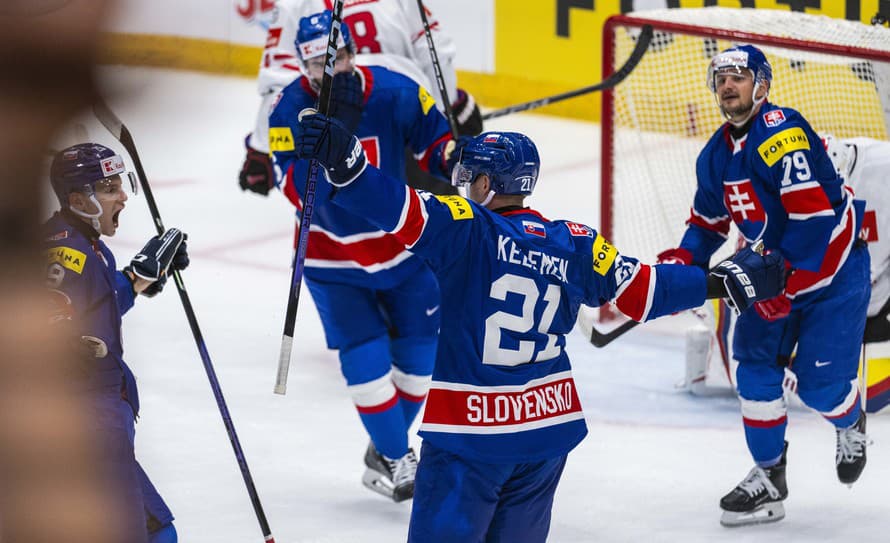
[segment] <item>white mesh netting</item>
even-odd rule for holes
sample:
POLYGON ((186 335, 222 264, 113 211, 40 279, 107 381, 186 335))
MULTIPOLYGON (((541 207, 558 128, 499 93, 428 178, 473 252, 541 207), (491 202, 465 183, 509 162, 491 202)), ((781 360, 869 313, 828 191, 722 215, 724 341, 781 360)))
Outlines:
MULTIPOLYGON (((799 110, 819 133, 842 137, 867 136, 887 140, 890 99, 882 104, 881 91, 890 96, 890 29, 795 12, 722 8, 652 10, 629 14, 623 26, 616 27, 613 37, 604 34, 604 40, 614 39, 615 63, 620 66, 632 50, 639 28, 633 19, 661 20, 647 52, 632 74, 614 90, 614 107, 602 114, 613 118, 613 131, 602 136, 613 140, 612 156, 603 156, 605 172, 612 165, 612 241, 624 252, 653 263, 656 253, 679 244, 695 191, 695 160, 704 143, 724 121, 704 79, 712 56, 736 43, 755 42, 750 39, 737 41, 718 38, 718 29, 746 32, 768 41, 757 44, 767 56, 774 70, 770 102, 799 110), (804 51, 769 43, 769 36, 805 40, 808 44, 804 51), (672 22, 695 26, 709 36, 694 36, 667 29, 672 22), (867 55, 832 53, 824 44, 869 49, 867 55), (867 58, 883 56, 888 62, 867 58)), ((729 243, 714 258, 728 254, 733 250, 729 243)))

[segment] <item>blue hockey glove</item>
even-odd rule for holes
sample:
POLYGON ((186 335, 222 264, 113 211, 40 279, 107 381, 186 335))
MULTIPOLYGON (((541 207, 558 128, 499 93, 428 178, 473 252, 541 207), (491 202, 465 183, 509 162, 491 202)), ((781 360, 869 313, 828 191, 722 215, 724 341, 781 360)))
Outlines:
POLYGON ((333 75, 330 103, 329 116, 338 120, 351 132, 356 132, 361 119, 364 96, 360 78, 353 72, 342 72, 333 75))
POLYGON ((160 236, 155 236, 150 239, 143 248, 131 261, 125 270, 140 278, 150 281, 157 281, 165 273, 175 258, 183 270, 188 264, 188 256, 185 248, 180 252, 180 248, 187 237, 184 233, 175 228, 170 228, 160 236))
POLYGON ((184 239, 177 249, 166 273, 162 273, 158 279, 143 290, 141 294, 147 297, 153 297, 162 291, 166 283, 171 270, 181 271, 187 268, 190 262, 187 250, 187 245, 186 241, 188 236, 183 233, 184 239))
POLYGON ((785 272, 784 259, 777 253, 760 254, 748 247, 742 250, 731 258, 720 263, 714 271, 710 272, 711 276, 722 279, 727 295, 727 302, 738 314, 746 310, 756 302, 775 297, 785 288, 785 272))
POLYGON ((334 186, 343 187, 349 184, 362 173, 367 165, 366 156, 359 140, 337 120, 317 113, 313 109, 302 110, 299 116, 299 129, 295 137, 295 152, 300 159, 316 159, 326 168, 329 182, 334 186))

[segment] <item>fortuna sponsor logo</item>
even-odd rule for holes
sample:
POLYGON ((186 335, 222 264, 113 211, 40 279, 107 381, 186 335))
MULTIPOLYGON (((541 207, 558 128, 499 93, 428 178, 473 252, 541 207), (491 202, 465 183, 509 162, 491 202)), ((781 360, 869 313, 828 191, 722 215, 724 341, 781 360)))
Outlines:
POLYGON ((561 281, 566 282, 567 276, 568 260, 548 255, 540 251, 527 251, 516 245, 509 236, 499 235, 498 244, 498 260, 532 269, 542 275, 549 275, 555 277, 561 281))
POLYGON ((572 380, 566 381, 540 387, 520 393, 490 394, 469 394, 466 399, 466 419, 469 424, 518 424, 545 417, 571 412, 574 404, 574 389, 572 380))

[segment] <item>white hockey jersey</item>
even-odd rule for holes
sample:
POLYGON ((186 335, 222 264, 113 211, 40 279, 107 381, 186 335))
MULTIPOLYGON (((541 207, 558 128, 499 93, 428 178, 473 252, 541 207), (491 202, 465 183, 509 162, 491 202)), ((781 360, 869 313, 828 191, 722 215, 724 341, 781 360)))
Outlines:
POLYGON ((848 184, 854 189, 856 197, 866 200, 866 213, 863 221, 862 232, 868 242, 871 264, 872 293, 868 309, 868 316, 874 316, 887 301, 890 296, 890 142, 861 137, 841 140, 852 149, 843 174, 848 184))
MULTIPOLYGON (((358 54, 362 55, 357 64, 382 66, 411 76, 420 84, 432 92, 441 111, 442 99, 435 84, 435 72, 416 0, 344 0, 343 20, 349 27, 358 54)), ((258 76, 258 88, 261 100, 255 127, 250 139, 250 146, 260 151, 268 151, 268 116, 278 92, 299 76, 301 63, 296 53, 295 40, 300 18, 332 8, 331 0, 279 0, 269 28, 258 76)), ((439 22, 427 8, 427 16, 448 95, 453 101, 456 97, 456 77, 454 69, 455 46, 450 36, 441 31, 439 22)))

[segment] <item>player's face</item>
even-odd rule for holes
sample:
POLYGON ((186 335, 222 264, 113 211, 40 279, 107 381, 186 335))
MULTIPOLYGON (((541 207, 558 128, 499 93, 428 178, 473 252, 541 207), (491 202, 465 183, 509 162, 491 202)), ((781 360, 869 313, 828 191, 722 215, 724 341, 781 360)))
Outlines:
POLYGON ((100 205, 102 213, 99 218, 100 228, 101 235, 112 236, 116 233, 119 222, 119 218, 120 212, 125 208, 125 203, 128 199, 127 194, 123 187, 121 177, 118 175, 99 182, 94 185, 94 190, 96 198, 100 205))
POLYGON ((754 81, 753 74, 748 70, 737 71, 733 70, 719 72, 714 76, 715 90, 719 105, 726 115, 732 120, 740 120, 746 117, 753 106, 753 98, 754 81))
MULTIPOLYGON (((311 82, 316 89, 320 88, 324 73, 325 63, 325 54, 306 60, 305 63, 307 74, 311 82)), ((334 74, 345 72, 351 72, 355 67, 355 56, 350 52, 348 48, 339 48, 334 67, 334 74)))
POLYGON ((491 186, 489 178, 486 174, 482 174, 477 177, 475 181, 466 186, 467 197, 473 201, 480 204, 488 198, 491 186))

